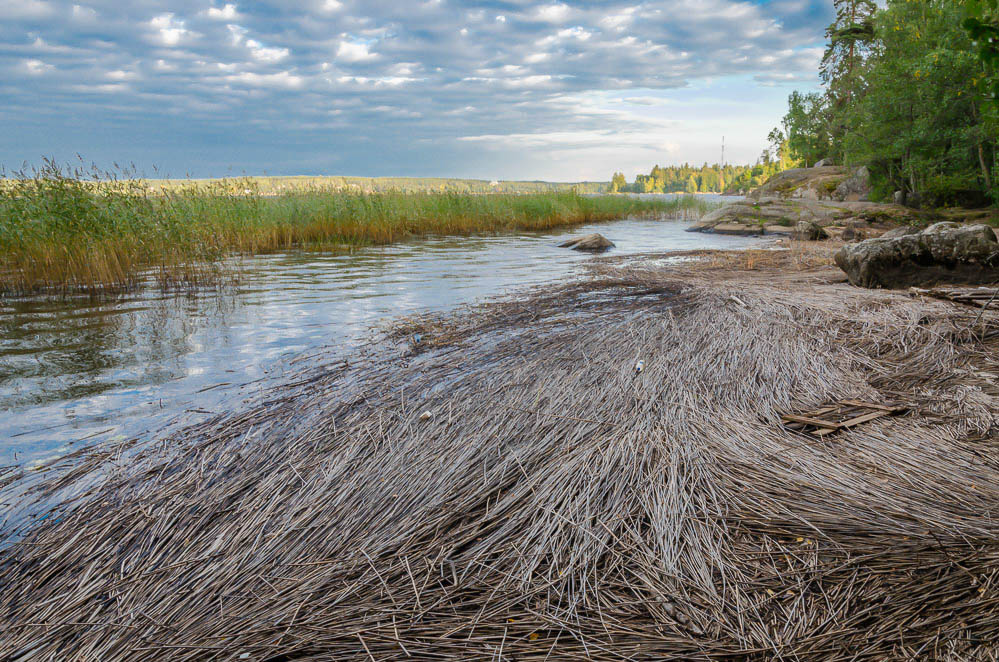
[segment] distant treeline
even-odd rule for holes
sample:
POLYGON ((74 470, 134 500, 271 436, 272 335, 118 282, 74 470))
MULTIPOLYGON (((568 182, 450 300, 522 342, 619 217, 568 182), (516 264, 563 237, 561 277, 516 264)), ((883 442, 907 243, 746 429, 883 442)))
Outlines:
POLYGON ((786 166, 766 150, 755 165, 712 165, 692 166, 688 164, 663 167, 655 165, 648 175, 638 174, 633 184, 629 184, 623 174, 619 172, 614 174, 610 185, 610 192, 660 193, 744 193, 762 184, 768 178, 786 166))

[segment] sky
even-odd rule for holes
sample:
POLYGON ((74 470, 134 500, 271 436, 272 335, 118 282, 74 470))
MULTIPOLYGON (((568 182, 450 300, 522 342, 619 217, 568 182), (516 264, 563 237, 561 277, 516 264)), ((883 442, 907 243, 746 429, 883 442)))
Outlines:
POLYGON ((723 135, 727 163, 754 163, 780 119, 791 89, 814 89, 825 30, 832 18, 831 0, 647 0, 595 0, 576 2, 433 0, 305 0, 301 2, 150 0, 112 1, 0 0, 0 165, 9 172, 51 156, 62 163, 79 157, 102 166, 133 164, 145 176, 295 175, 426 176, 563 181, 606 180, 617 170, 630 179, 657 164, 719 162, 723 135))

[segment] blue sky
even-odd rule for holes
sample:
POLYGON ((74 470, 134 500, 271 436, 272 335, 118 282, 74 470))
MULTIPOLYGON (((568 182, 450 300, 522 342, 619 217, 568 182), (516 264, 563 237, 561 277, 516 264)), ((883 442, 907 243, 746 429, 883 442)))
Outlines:
POLYGON ((751 162, 759 155, 791 89, 815 87, 824 29, 833 14, 829 0, 777 0, 759 3, 724 0, 608 0, 581 2, 426 0, 306 0, 302 2, 113 1, 0 0, 0 164, 9 170, 49 155, 65 161, 77 154, 103 165, 132 162, 145 174, 213 176, 232 174, 331 174, 561 180, 608 179, 615 169, 630 177, 658 164, 718 162, 723 134, 728 162, 751 162))

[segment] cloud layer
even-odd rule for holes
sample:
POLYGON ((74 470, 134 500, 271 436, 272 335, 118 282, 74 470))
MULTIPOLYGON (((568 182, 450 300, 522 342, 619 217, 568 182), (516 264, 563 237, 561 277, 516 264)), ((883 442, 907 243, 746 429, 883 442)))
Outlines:
POLYGON ((143 169, 157 163, 175 174, 218 175, 227 165, 246 171, 576 178, 594 176, 606 179, 615 167, 649 168, 643 158, 665 162, 713 160, 720 134, 728 132, 734 161, 754 158, 791 82, 812 84, 828 9, 822 0, 779 0, 762 4, 717 0, 596 1, 567 3, 362 0, 308 0, 298 3, 115 2, 96 0, 81 4, 51 0, 0 0, 0 116, 10 135, 0 138, 0 159, 8 168, 45 154, 78 151, 93 159, 135 159, 143 169))

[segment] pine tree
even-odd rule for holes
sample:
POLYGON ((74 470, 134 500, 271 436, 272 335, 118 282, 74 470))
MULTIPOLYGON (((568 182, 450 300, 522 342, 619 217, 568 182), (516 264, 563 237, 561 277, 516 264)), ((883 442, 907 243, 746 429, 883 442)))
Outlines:
POLYGON ((826 30, 828 43, 820 65, 820 77, 825 87, 831 116, 829 127, 832 140, 832 155, 837 158, 843 158, 841 143, 845 129, 843 116, 863 90, 862 65, 875 39, 874 16, 878 10, 875 0, 833 0, 837 18, 826 30))
POLYGON ((836 11, 836 19, 826 30, 828 44, 820 65, 820 76, 832 97, 843 97, 848 100, 857 90, 859 72, 863 61, 875 36, 873 18, 877 10, 877 4, 872 0, 832 0, 836 11))

